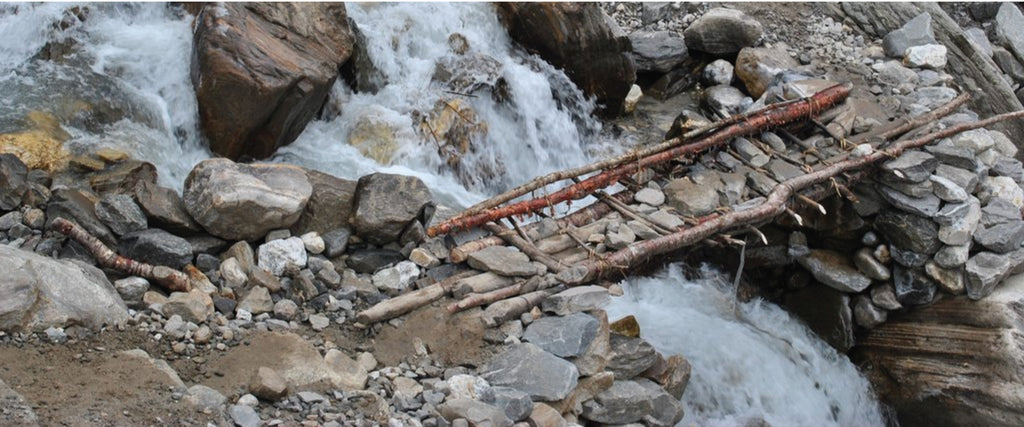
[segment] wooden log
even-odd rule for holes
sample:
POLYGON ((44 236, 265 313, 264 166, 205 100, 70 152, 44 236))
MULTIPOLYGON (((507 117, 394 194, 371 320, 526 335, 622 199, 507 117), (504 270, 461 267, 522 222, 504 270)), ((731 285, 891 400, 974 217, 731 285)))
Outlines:
POLYGON ((777 109, 771 109, 763 113, 754 115, 745 120, 731 125, 693 143, 680 146, 639 159, 605 171, 548 195, 502 207, 489 209, 475 214, 451 219, 431 227, 428 231, 428 235, 433 236, 460 229, 471 228, 487 222, 510 216, 527 214, 566 201, 580 199, 612 184, 622 178, 648 167, 667 162, 680 156, 697 154, 710 148, 728 143, 735 137, 753 134, 768 128, 784 125, 801 119, 813 116, 847 97, 850 91, 850 85, 837 85, 820 92, 811 97, 777 109))
POLYGON ((544 299, 553 294, 557 288, 548 290, 540 290, 517 296, 492 303, 485 310, 481 317, 486 325, 491 327, 496 326, 507 321, 515 319, 542 303, 544 299))
POLYGON ((441 281, 418 290, 401 295, 381 302, 357 314, 356 321, 366 325, 395 318, 438 300, 451 291, 452 286, 460 280, 478 273, 474 271, 463 271, 441 281))
POLYGON ((976 122, 958 125, 917 138, 897 143, 887 149, 875 151, 865 156, 836 163, 817 171, 796 177, 776 185, 762 204, 747 210, 721 215, 710 215, 694 226, 659 238, 634 243, 599 260, 588 260, 558 274, 558 279, 569 286, 577 286, 594 281, 606 272, 634 266, 644 262, 657 255, 666 253, 695 243, 716 233, 733 228, 771 219, 785 211, 787 201, 799 191, 830 179, 842 173, 862 168, 879 161, 897 157, 907 149, 920 147, 936 140, 1010 119, 1024 117, 1024 111, 1003 114, 976 122))
POLYGON ((456 298, 461 298, 470 293, 483 293, 508 286, 515 282, 514 278, 503 276, 489 272, 486 272, 459 279, 452 285, 451 290, 452 295, 456 298))
POLYGON ((547 267, 548 270, 556 273, 564 269, 566 266, 560 263, 549 255, 536 247, 535 245, 519 235, 512 230, 511 231, 492 222, 484 225, 487 230, 496 235, 517 248, 532 260, 540 263, 547 267))
POLYGON ((59 232, 75 240, 88 250, 101 266, 131 275, 142 277, 152 281, 161 286, 171 291, 187 292, 191 290, 192 284, 187 274, 169 267, 144 263, 119 255, 104 244, 94 236, 76 224, 61 217, 57 217, 52 223, 54 228, 59 232))

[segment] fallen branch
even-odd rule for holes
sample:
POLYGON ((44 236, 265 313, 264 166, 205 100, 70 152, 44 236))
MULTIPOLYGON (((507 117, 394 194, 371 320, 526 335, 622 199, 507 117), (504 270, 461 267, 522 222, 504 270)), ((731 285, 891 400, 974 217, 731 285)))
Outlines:
POLYGON ((716 132, 694 143, 680 146, 626 163, 593 176, 546 196, 524 201, 507 206, 485 210, 475 214, 453 218, 432 227, 428 231, 428 235, 434 236, 455 230, 475 227, 481 224, 510 216, 527 214, 565 201, 579 199, 591 194, 614 183, 618 180, 644 168, 663 163, 684 155, 699 153, 712 147, 728 143, 732 138, 752 134, 770 127, 781 126, 803 118, 810 117, 846 98, 850 91, 850 85, 836 85, 810 97, 779 108, 760 112, 716 132))
POLYGON ((544 265, 551 271, 556 273, 565 269, 565 266, 546 253, 541 251, 532 243, 527 241, 518 235, 513 231, 489 221, 483 226, 492 234, 496 235, 517 248, 531 259, 544 265))
POLYGON ((439 282, 412 292, 407 293, 381 302, 357 314, 356 321, 365 325, 387 320, 400 316, 437 300, 450 292, 452 286, 461 279, 469 277, 478 273, 474 271, 465 271, 449 277, 439 282))
POLYGON ((722 215, 713 215, 692 227, 666 236, 634 243, 599 260, 588 260, 558 274, 558 279, 569 286, 577 286, 594 281, 609 270, 635 266, 654 256, 676 250, 695 243, 721 231, 770 219, 784 212, 789 199, 802 190, 831 179, 841 173, 862 168, 876 162, 897 157, 908 149, 920 147, 936 140, 1010 119, 1024 117, 1024 110, 1000 115, 976 122, 958 125, 917 138, 897 143, 886 149, 874 151, 865 156, 835 163, 825 168, 783 182, 775 186, 764 203, 751 209, 722 215))
POLYGON ((156 283, 171 291, 189 292, 192 287, 191 282, 185 273, 165 266, 155 266, 130 259, 117 254, 94 236, 76 224, 58 216, 53 222, 54 229, 78 242, 89 251, 101 266, 135 276, 143 277, 156 283))

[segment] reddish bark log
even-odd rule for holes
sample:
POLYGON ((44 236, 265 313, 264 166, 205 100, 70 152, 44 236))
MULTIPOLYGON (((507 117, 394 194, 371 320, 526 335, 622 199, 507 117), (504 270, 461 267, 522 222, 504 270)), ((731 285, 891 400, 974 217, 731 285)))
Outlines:
POLYGON ((760 114, 753 115, 745 121, 737 123, 714 133, 694 143, 673 148, 606 171, 586 179, 546 196, 517 203, 508 206, 490 209, 473 215, 448 220, 429 229, 427 234, 434 236, 455 230, 469 228, 510 216, 527 214, 565 201, 580 199, 610 185, 627 176, 647 167, 667 162, 680 156, 696 154, 715 146, 728 143, 732 138, 751 134, 767 128, 784 125, 816 114, 846 98, 850 92, 850 85, 837 85, 820 92, 810 98, 790 104, 783 108, 771 109, 760 114))

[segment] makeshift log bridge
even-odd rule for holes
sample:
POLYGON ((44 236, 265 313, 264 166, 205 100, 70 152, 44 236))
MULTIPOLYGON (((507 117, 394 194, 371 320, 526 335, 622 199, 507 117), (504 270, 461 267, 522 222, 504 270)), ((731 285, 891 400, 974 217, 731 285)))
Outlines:
POLYGON ((956 111, 970 97, 965 94, 922 116, 903 119, 851 136, 856 111, 844 102, 850 92, 850 85, 835 85, 807 98, 775 104, 754 112, 730 117, 699 127, 657 145, 638 148, 620 156, 583 167, 549 174, 481 203, 428 229, 430 236, 483 227, 491 235, 453 247, 447 260, 452 263, 468 262, 472 268, 415 291, 382 302, 358 314, 356 320, 366 325, 394 318, 450 295, 455 301, 447 306, 449 313, 486 305, 482 318, 491 326, 519 317, 553 294, 571 287, 602 283, 603 278, 618 277, 660 255, 700 243, 744 245, 744 241, 732 237, 747 233, 766 240, 756 227, 784 214, 803 224, 795 205, 827 213, 819 201, 834 194, 855 201, 850 185, 869 174, 871 166, 901 153, 965 131, 1024 116, 1022 111, 937 130, 939 119, 956 111), (712 209, 693 210, 678 200, 662 206, 660 189, 697 189, 725 176, 712 209), (597 202, 556 219, 554 206, 595 195, 597 202), (520 225, 525 215, 543 216, 539 221, 520 225), (618 183, 626 189, 609 195, 604 190, 618 183), (564 183, 565 187, 547 194, 546 185, 564 183), (656 196, 652 201, 640 193, 656 196))

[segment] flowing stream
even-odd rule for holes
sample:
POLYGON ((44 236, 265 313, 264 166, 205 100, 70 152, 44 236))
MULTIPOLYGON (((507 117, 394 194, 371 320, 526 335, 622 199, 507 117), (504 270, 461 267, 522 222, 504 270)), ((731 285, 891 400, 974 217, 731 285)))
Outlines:
MULTIPOLYGON (((332 91, 326 116, 312 122, 294 143, 280 150, 271 161, 294 163, 351 179, 375 171, 416 175, 425 181, 443 205, 463 207, 541 174, 586 163, 596 156, 623 149, 601 135, 601 124, 589 114, 594 108, 560 71, 512 46, 489 4, 472 3, 421 3, 413 4, 348 4, 348 12, 365 36, 370 59, 379 71, 377 93, 356 92, 339 79, 332 91), (431 80, 437 62, 450 55, 449 39, 454 32, 463 35, 471 53, 491 57, 501 65, 497 73, 506 81, 508 96, 502 101, 490 96, 462 97, 488 130, 472 140, 473 148, 460 159, 469 171, 487 171, 487 177, 461 175, 445 165, 446 159, 417 130, 418 118, 452 95, 431 80), (367 119, 393 130, 394 143, 384 159, 367 157, 344 141, 367 119)), ((71 4, 0 4, 0 91, 0 133, 22 130, 34 111, 54 115, 68 136, 64 146, 73 152, 101 147, 117 148, 157 165, 162 185, 179 189, 194 164, 210 156, 199 131, 197 105, 189 74, 192 37, 191 16, 162 4, 90 4, 87 16, 70 12, 71 4), (67 46, 71 53, 56 60, 39 58, 39 51, 67 46)), ((637 315, 645 335, 662 353, 683 353, 694 365, 694 374, 683 400, 688 414, 682 425, 740 425, 758 416, 774 425, 879 425, 883 423, 869 385, 844 356, 836 353, 778 307, 765 303, 736 304, 730 289, 714 279, 686 281, 676 266, 652 277, 630 279, 623 283, 627 293, 609 308, 613 318, 629 313, 637 315)))

